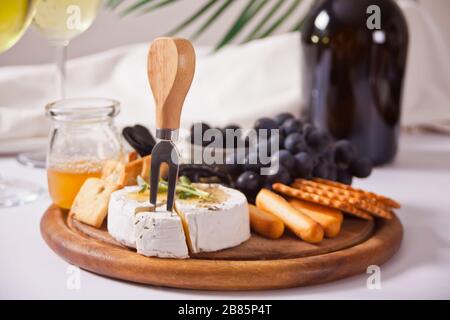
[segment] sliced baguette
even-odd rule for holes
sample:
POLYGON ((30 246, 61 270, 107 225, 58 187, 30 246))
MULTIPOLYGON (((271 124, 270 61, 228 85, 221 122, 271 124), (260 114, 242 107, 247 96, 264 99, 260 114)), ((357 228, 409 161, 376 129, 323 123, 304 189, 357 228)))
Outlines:
POLYGON ((267 189, 262 189, 258 194, 256 198, 256 206, 261 209, 269 212, 281 219, 290 230, 300 238, 306 242, 315 243, 322 241, 324 235, 324 231, 320 224, 309 217, 303 214, 293 207, 289 202, 279 195, 267 189))
POLYGON ((293 198, 288 201, 294 208, 298 210, 302 213, 308 216, 321 225, 324 230, 326 237, 330 238, 334 237, 338 235, 340 231, 343 218, 343 214, 339 210, 308 202, 293 198))
POLYGON ((249 204, 250 224, 252 230, 261 235, 267 238, 274 239, 278 239, 283 235, 285 227, 283 221, 274 215, 251 204, 249 204))

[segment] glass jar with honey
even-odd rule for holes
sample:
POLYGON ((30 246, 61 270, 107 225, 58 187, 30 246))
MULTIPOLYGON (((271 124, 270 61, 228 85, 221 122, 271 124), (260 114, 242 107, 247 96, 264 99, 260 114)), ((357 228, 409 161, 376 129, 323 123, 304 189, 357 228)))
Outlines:
POLYGON ((70 209, 73 201, 80 188, 86 179, 90 177, 100 177, 103 165, 106 160, 119 160, 122 155, 122 147, 119 135, 114 125, 114 119, 120 111, 120 105, 118 101, 101 98, 64 99, 46 105, 46 114, 51 119, 52 123, 49 139, 47 158, 47 171, 49 192, 54 204, 64 209, 70 209))

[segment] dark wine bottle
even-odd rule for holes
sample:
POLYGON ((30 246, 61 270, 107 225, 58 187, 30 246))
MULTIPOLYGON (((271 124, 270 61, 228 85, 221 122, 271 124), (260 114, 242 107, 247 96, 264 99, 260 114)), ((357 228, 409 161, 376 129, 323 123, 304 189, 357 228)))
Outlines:
POLYGON ((337 139, 347 139, 353 142, 361 155, 369 157, 375 165, 386 164, 394 158, 397 150, 400 119, 400 111, 402 88, 406 64, 408 41, 408 30, 406 20, 397 4, 390 0, 318 0, 303 22, 301 42, 303 55, 303 90, 305 99, 307 116, 316 125, 326 130, 337 139))

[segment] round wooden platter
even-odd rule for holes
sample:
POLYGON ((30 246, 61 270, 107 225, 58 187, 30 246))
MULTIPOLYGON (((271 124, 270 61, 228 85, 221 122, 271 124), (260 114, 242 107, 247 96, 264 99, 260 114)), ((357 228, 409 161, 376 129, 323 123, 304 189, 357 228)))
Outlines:
POLYGON ((319 244, 309 244, 288 233, 280 239, 268 240, 253 233, 249 240, 237 247, 215 252, 192 255, 188 260, 152 258, 143 256, 115 241, 108 233, 104 225, 100 230, 90 227, 67 217, 67 212, 51 205, 41 220, 41 232, 44 239, 53 251, 69 262, 82 268, 101 275, 144 284, 181 288, 209 290, 255 290, 285 288, 310 285, 332 281, 365 272, 369 265, 381 265, 394 255, 400 245, 404 229, 396 216, 391 220, 366 221, 346 216, 339 236, 332 239, 325 239, 319 244))

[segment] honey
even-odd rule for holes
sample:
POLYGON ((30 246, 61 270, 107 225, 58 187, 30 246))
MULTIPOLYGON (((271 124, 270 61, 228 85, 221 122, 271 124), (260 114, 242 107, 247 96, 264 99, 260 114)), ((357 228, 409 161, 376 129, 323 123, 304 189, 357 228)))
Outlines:
MULTIPOLYGON (((150 196, 150 192, 151 191, 147 190, 143 192, 133 192, 127 193, 126 197, 131 200, 137 201, 140 202, 149 202, 150 196)), ((158 192, 157 197, 157 205, 161 205, 166 203, 167 193, 163 192, 158 192)))
POLYGON ((49 168, 47 171, 48 185, 51 198, 54 204, 64 209, 70 209, 72 205, 73 201, 79 190, 87 178, 94 177, 101 177, 101 165, 95 164, 97 165, 86 163, 74 163, 65 165, 62 167, 49 168))

